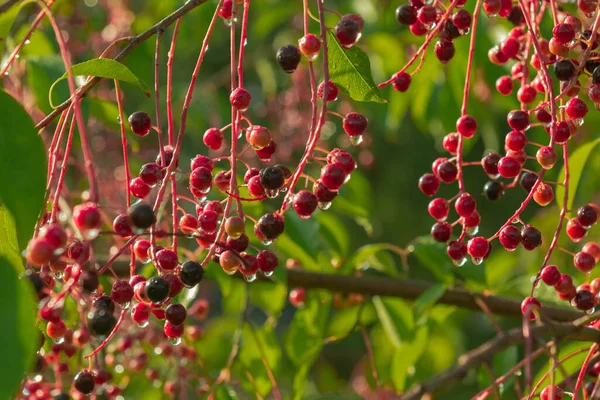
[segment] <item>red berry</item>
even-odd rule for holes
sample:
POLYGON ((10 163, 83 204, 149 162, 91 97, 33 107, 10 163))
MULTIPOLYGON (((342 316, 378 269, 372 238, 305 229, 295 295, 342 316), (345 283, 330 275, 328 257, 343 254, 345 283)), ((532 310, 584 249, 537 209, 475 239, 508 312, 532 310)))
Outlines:
POLYGON ((151 242, 147 240, 143 239, 138 239, 134 244, 134 245, 133 249, 134 253, 138 259, 139 260, 143 262, 150 259, 150 255, 149 251, 151 247, 151 242))
POLYGON ((361 114, 354 112, 346 114, 343 120, 343 128, 346 133, 350 136, 358 136, 362 135, 367 128, 368 124, 368 119, 361 114))
POLYGON ((211 158, 208 157, 203 155, 198 155, 192 159, 190 165, 190 170, 193 171, 198 168, 203 167, 207 169, 211 172, 212 172, 214 168, 214 164, 211 158))
POLYGON ((597 243, 593 242, 588 242, 583 246, 582 251, 591 254, 597 262, 600 260, 600 247, 597 243))
POLYGON ((520 88, 519 89, 517 93, 517 97, 520 102, 524 104, 528 104, 532 103, 535 99, 537 95, 537 91, 533 86, 529 85, 525 85, 520 88))
POLYGON ((191 234, 195 233, 198 227, 198 221, 193 215, 189 214, 186 214, 180 218, 179 223, 179 227, 182 232, 186 234, 191 234))
POLYGON ((445 222, 438 222, 432 226, 431 231, 431 235, 436 241, 444 243, 450 239, 452 232, 452 227, 449 223, 445 222))
POLYGON ((552 119, 551 115, 545 110, 544 109, 540 109, 535 112, 535 116, 538 121, 546 124, 550 123, 552 119))
POLYGON ((508 37, 505 41, 501 43, 500 47, 500 51, 508 58, 515 58, 518 54, 520 50, 520 44, 518 40, 514 38, 510 37, 508 37))
POLYGON ((477 237, 470 239, 467 246, 469 255, 474 258, 484 258, 489 250, 489 244, 488 240, 484 237, 477 237))
POLYGON ((302 190, 294 196, 293 207, 296 211, 300 217, 308 218, 316 209, 318 204, 317 197, 312 193, 306 190, 302 190))
POLYGON ((202 193, 206 193, 210 190, 212 183, 212 175, 211 171, 204 167, 200 167, 195 169, 194 169, 190 175, 189 181, 190 187, 195 189, 202 193))
POLYGON ((575 289, 573 283, 571 275, 565 274, 564 273, 560 275, 560 279, 558 281, 554 286, 556 291, 563 294, 566 294, 570 292, 575 289))
POLYGON ((300 38, 298 42, 300 51, 304 54, 309 61, 313 61, 317 58, 320 51, 321 45, 321 41, 316 35, 312 34, 308 34, 300 38))
POLYGON ((258 266, 261 271, 268 274, 273 272, 278 265, 278 259, 276 255, 270 251, 266 250, 263 250, 258 253, 257 258, 258 266))
POLYGON ((450 133, 444 137, 443 142, 443 146, 445 150, 454 155, 457 152, 459 136, 457 133, 450 133))
POLYGON ((46 328, 46 332, 49 337, 56 340, 60 339, 64 336, 67 331, 67 328, 65 324, 62 320, 57 320, 59 321, 52 321, 47 324, 46 328))
POLYGON ((462 193, 458 198, 455 203, 455 210, 461 217, 465 218, 471 215, 475 211, 476 207, 476 201, 471 195, 467 193, 462 193))
POLYGON ((239 267, 240 272, 246 277, 255 277, 255 276, 259 269, 257 257, 246 253, 243 257, 243 261, 239 267))
POLYGON ((253 125, 250 129, 246 130, 246 140, 254 150, 260 150, 268 146, 271 142, 271 136, 270 131, 266 128, 262 126, 257 125, 253 125))
POLYGON ((290 303, 295 307, 299 308, 304 306, 304 305, 306 298, 306 294, 304 289, 302 288, 295 288, 290 291, 289 298, 290 303))
POLYGON ((122 306, 126 305, 130 302, 134 295, 133 288, 128 281, 122 280, 116 280, 112 287, 111 294, 111 299, 116 303, 122 306))
MULTIPOLYGON (((332 81, 328 81, 327 84, 327 101, 329 102, 334 101, 338 98, 339 89, 332 81)), ((323 99, 325 94, 325 87, 324 82, 321 82, 319 86, 318 87, 317 94, 320 99, 323 99)))
POLYGON ((571 135, 571 131, 569 125, 566 121, 561 121, 557 123, 552 131, 552 137, 555 143, 561 145, 567 142, 571 135))
POLYGON ((331 191, 338 191, 345 181, 347 176, 343 168, 338 165, 334 164, 327 164, 321 169, 321 173, 320 180, 327 189, 331 191))
POLYGON ((453 261, 461 262, 465 258, 467 254, 467 245, 462 241, 455 240, 449 243, 447 247, 447 253, 453 261))
POLYGON ((40 266, 46 264, 51 261, 54 256, 55 247, 43 239, 33 238, 29 243, 27 249, 27 261, 32 264, 40 266))
POLYGON ((499 93, 505 96, 506 96, 512 93, 514 85, 513 84, 512 78, 509 76, 502 76, 496 80, 496 88, 499 93))
POLYGON ((149 185, 144 182, 140 177, 136 177, 131 180, 130 185, 130 194, 136 198, 143 199, 149 194, 151 189, 149 185))
POLYGON ((506 135, 505 140, 505 144, 508 149, 518 152, 523 150, 528 142, 528 140, 524 133, 520 131, 512 131, 506 135))
POLYGON ((184 325, 175 325, 168 321, 166 321, 164 327, 164 332, 167 337, 171 339, 175 339, 179 338, 183 335, 184 331, 184 325))
POLYGON ((356 168, 356 163, 353 157, 347 152, 341 149, 335 148, 327 155, 327 162, 332 164, 336 164, 343 168, 346 174, 351 174, 356 168))
POLYGON ((484 170, 488 175, 493 176, 498 175, 498 164, 501 158, 501 156, 495 152, 491 152, 484 157, 481 162, 484 170))
POLYGON ((219 221, 219 215, 217 212, 210 210, 206 210, 201 213, 198 217, 198 225, 201 230, 206 233, 211 233, 216 232, 219 221))
POLYGON ((600 278, 595 278, 590 284, 590 290, 596 295, 598 295, 600 292, 600 278))
POLYGON ((73 222, 80 230, 85 231, 97 229, 102 226, 102 219, 97 204, 90 202, 88 202, 75 206, 73 210, 73 222))
POLYGON ((392 82, 392 87, 397 91, 402 92, 406 92, 408 89, 412 80, 411 75, 405 72, 398 72, 392 76, 393 81, 392 82))
POLYGON ((350 48, 359 39, 360 29, 360 24, 356 20, 352 18, 343 17, 336 25, 334 29, 335 34, 342 47, 346 48, 350 48))
POLYGON ((183 324, 187 316, 187 312, 185 306, 179 304, 173 303, 166 307, 165 312, 165 317, 168 322, 174 325, 179 325, 183 324))
POLYGON ((533 197, 534 201, 541 206, 545 206, 549 204, 554 198, 554 193, 552 187, 542 182, 535 188, 535 191, 533 197))
POLYGON ((574 39, 575 35, 575 31, 571 25, 564 23, 560 23, 555 26, 552 31, 554 39, 559 43, 564 44, 568 44, 574 39))
POLYGON ((251 96, 249 92, 243 88, 238 87, 231 92, 230 97, 230 102, 233 107, 242 112, 247 110, 250 104, 251 100, 251 96))
POLYGON ((561 277, 561 274, 559 270, 556 266, 552 265, 547 265, 549 266, 544 267, 541 272, 541 278, 544 283, 550 286, 552 286, 556 285, 559 281, 561 277))
POLYGON ((133 231, 131 227, 130 219, 127 213, 121 213, 115 218, 113 222, 113 229, 117 235, 121 236, 121 237, 125 238, 129 237, 133 235, 133 231))
POLYGON ((48 224, 41 227, 38 233, 38 239, 42 239, 46 241, 49 245, 56 249, 64 247, 66 245, 67 237, 65 230, 61 226, 57 224, 48 224))
POLYGON ((436 170, 436 174, 440 179, 442 181, 446 183, 451 183, 456 179, 458 172, 456 165, 452 162, 448 161, 443 161, 445 162, 440 163, 436 170))
POLYGON ((223 141, 223 135, 221 131, 217 128, 211 128, 206 130, 203 136, 203 143, 208 147, 213 150, 218 150, 221 148, 223 141))
POLYGON ((593 256, 590 254, 582 251, 575 254, 573 261, 574 266, 578 269, 586 274, 590 273, 594 267, 596 262, 593 256))
POLYGON ((513 130, 520 131, 524 131, 529 127, 530 123, 529 115, 527 112, 519 110, 512 110, 507 116, 507 121, 509 125, 513 130))
POLYGON ((533 297, 526 297, 521 304, 521 309, 523 316, 525 316, 530 320, 535 320, 536 318, 535 311, 539 312, 542 307, 540 301, 533 297))
POLYGON ((265 195, 265 189, 261 181, 261 180, 260 176, 254 176, 249 180, 248 185, 248 190, 250 195, 254 197, 260 197, 265 195))
POLYGON ((224 0, 220 8, 219 9, 218 14, 222 19, 227 20, 231 20, 232 16, 233 4, 233 0, 224 0))
POLYGON ((149 314, 150 312, 149 308, 146 304, 142 303, 138 303, 133 306, 131 310, 131 313, 133 321, 139 325, 143 325, 147 323, 149 318, 149 314))
POLYGON ((588 228, 595 224, 598 219, 598 207, 592 204, 588 204, 579 208, 577 212, 577 219, 583 227, 588 228))
POLYGON ((448 215, 449 209, 449 205, 447 200, 442 198, 436 198, 431 201, 428 206, 428 211, 430 215, 434 218, 439 221, 445 221, 448 215))
POLYGON ((549 146, 545 146, 538 149, 536 153, 536 158, 539 164, 545 169, 551 169, 554 165, 557 159, 557 155, 553 148, 549 146))
POLYGON ((566 104, 565 110, 570 119, 579 119, 584 118, 588 111, 587 105, 581 99, 577 98, 571 98, 566 104))
POLYGON ((144 112, 139 111, 135 112, 129 116, 128 121, 133 132, 137 135, 142 137, 148 134, 152 127, 152 122, 150 116, 144 112))
POLYGON ((500 159, 498 163, 498 171, 501 176, 505 178, 513 178, 519 175, 521 170, 521 166, 518 160, 514 157, 509 156, 505 156, 500 159))
POLYGON ((176 252, 172 250, 168 249, 162 249, 156 253, 156 260, 159 266, 165 270, 169 271, 174 269, 178 264, 178 257, 176 252))
POLYGON ((436 22, 438 17, 437 11, 435 7, 431 6, 424 6, 418 10, 417 13, 417 17, 418 21, 425 25, 430 25, 436 22))
POLYGON ((521 242, 521 238, 522 239, 520 230, 516 227, 512 225, 508 225, 501 230, 499 234, 499 240, 500 242, 506 250, 511 251, 515 250, 521 242))
POLYGON ((471 14, 468 11, 464 10, 458 10, 452 17, 452 22, 457 29, 464 31, 468 30, 470 28, 472 20, 471 14))
POLYGON ((419 180, 419 188, 425 195, 430 196, 434 196, 437 191, 440 185, 440 180, 433 174, 424 174, 419 180))
POLYGON ((153 186, 155 185, 163 179, 165 175, 165 170, 155 163, 149 163, 143 165, 140 170, 139 177, 146 185, 153 186))
POLYGON ((448 63, 453 57, 455 53, 455 48, 453 42, 450 40, 445 39, 441 39, 436 42, 434 48, 434 52, 441 63, 445 64, 448 63))
POLYGON ((416 23, 410 25, 409 30, 416 36, 421 36, 425 35, 428 31, 428 27, 423 24, 417 21, 416 23))

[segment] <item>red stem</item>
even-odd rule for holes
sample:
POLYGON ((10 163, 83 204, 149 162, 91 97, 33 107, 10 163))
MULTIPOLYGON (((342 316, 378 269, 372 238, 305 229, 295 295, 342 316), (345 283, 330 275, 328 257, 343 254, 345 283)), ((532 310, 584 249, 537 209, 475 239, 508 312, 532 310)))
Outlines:
POLYGON ((101 351, 111 340, 117 332, 121 325, 127 312, 127 310, 126 309, 122 309, 118 320, 115 326, 109 335, 93 352, 88 355, 84 356, 85 359, 89 359, 93 357, 101 351))
POLYGON ((593 355, 598 349, 598 344, 594 343, 591 347, 582 365, 576 382, 574 395, 573 400, 578 400, 579 391, 584 381, 588 367, 588 365, 593 355))
POLYGON ((70 153, 72 146, 72 142, 75 125, 75 114, 71 119, 71 123, 68 136, 63 159, 61 167, 61 171, 58 180, 57 186, 53 200, 51 214, 50 218, 50 222, 56 221, 56 216, 58 209, 58 201, 63 187, 66 174, 67 166, 70 153))

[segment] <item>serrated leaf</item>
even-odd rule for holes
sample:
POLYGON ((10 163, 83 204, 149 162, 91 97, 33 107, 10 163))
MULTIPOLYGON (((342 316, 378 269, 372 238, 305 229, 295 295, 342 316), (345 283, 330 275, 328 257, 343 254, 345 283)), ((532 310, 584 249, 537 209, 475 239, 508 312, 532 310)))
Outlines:
MULTIPOLYGON (((584 168, 589 157, 592 151, 600 141, 600 138, 599 138, 580 147, 569 156, 569 185, 567 209, 571 209, 573 204, 579 182, 583 173, 584 168)), ((564 199, 565 189, 563 185, 557 185, 555 198, 559 207, 562 208, 564 199)), ((557 181, 559 182, 563 182, 565 177, 565 169, 563 165, 559 174, 557 181)))
POLYGON ((3 117, 0 126, 0 200, 10 212, 15 222, 17 243, 20 250, 24 249, 32 235, 35 224, 43 206, 46 183, 46 160, 44 147, 41 139, 34 127, 33 121, 20 104, 7 93, 0 91, 0 107, 3 117))
MULTIPOLYGON (((71 66, 71 70, 74 76, 92 76, 117 80, 133 84, 149 95, 149 91, 147 85, 142 81, 125 65, 115 60, 104 58, 97 58, 78 64, 71 66)), ((67 78, 68 75, 66 71, 59 79, 54 82, 49 94, 51 100, 52 90, 57 83, 67 78)))
POLYGON ((371 75, 370 61, 366 53, 356 46, 346 50, 342 47, 333 33, 329 30, 327 42, 328 46, 329 68, 330 78, 340 89, 354 100, 364 102, 387 103, 387 100, 383 99, 371 75))
POLYGON ((18 6, 14 6, 6 12, 0 15, 0 56, 3 54, 5 46, 10 31, 14 21, 16 18, 21 8, 18 6))
POLYGON ((36 319, 36 301, 32 287, 27 278, 19 278, 17 271, 18 267, 4 257, 0 257, 0 304, 4 305, 0 310, 0 319, 4 325, 0 333, 0 351, 6 361, 0 365, 0 398, 5 399, 12 398, 25 374, 31 369, 38 343, 39 333, 35 327, 36 319))

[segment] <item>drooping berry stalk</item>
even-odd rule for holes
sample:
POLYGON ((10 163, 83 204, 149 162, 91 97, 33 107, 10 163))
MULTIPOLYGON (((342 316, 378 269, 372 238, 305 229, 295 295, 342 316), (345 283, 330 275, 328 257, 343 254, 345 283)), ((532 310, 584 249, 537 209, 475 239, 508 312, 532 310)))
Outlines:
POLYGON ((56 163, 60 149, 64 132, 66 129, 70 115, 72 111, 72 107, 70 107, 62 113, 65 115, 61 116, 62 122, 60 121, 54 134, 52 144, 48 152, 49 153, 48 160, 48 169, 47 176, 48 176, 46 188, 47 192, 52 187, 56 173, 56 163))
POLYGON ((102 342, 98 347, 89 354, 84 356, 84 359, 91 359, 107 346, 119 329, 124 320, 124 318, 127 313, 127 309, 122 309, 116 324, 113 329, 110 333, 102 342))
MULTIPOLYGON (((51 211, 50 222, 56 221, 56 215, 58 211, 58 204, 60 196, 63 186, 66 174, 68 161, 72 147, 73 140, 73 136, 75 125, 75 115, 73 115, 71 119, 69 132, 67 137, 67 141, 62 162, 60 172, 56 189, 55 194, 52 201, 52 207, 51 211)), ((59 148, 57 146, 57 151, 59 148)))
MULTIPOLYGON (((584 379, 587 371, 588 370, 588 366, 593 355, 595 354, 599 347, 598 343, 594 343, 591 347, 582 365, 576 382, 574 395, 572 400, 577 400, 579 397, 579 392, 583 384, 584 379)), ((587 396, 587 393, 584 395, 587 396)))

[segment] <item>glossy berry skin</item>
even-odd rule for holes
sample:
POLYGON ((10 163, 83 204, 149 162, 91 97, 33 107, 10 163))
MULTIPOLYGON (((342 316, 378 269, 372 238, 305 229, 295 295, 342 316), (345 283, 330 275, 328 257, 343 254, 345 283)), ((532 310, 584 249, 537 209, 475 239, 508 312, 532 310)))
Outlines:
POLYGON ((239 216, 229 216, 225 222, 224 229, 228 236, 235 239, 239 237, 245 233, 245 223, 244 219, 239 216))
POLYGON ((393 89, 400 92, 406 92, 408 89, 410 85, 412 80, 411 75, 405 72, 399 72, 395 74, 394 74, 392 78, 393 79, 392 84, 393 89))
POLYGON ((246 140, 254 150, 260 150, 268 146, 271 142, 271 135, 269 130, 265 127, 257 125, 253 125, 250 129, 246 130, 246 140))
POLYGON ((53 339, 59 339, 63 337, 67 331, 67 328, 65 324, 62 320, 58 320, 55 322, 49 322, 46 327, 46 332, 48 336, 49 337, 53 339))
POLYGON ((274 240, 283 233, 285 226, 283 217, 278 214, 271 213, 267 213, 261 217, 258 221, 256 226, 258 230, 266 240, 274 240))
POLYGON ((455 261, 459 261, 465 258, 467 254, 468 250, 467 249, 467 245, 462 241, 455 240, 449 243, 447 247, 447 253, 451 259, 455 261))
POLYGON ((499 93, 505 96, 507 96, 511 94, 513 90, 514 86, 513 82, 510 76, 502 76, 496 80, 496 88, 499 93))
POLYGON ((477 124, 476 119, 469 115, 462 115, 457 121, 456 126, 457 130, 463 137, 468 138, 472 138, 475 133, 477 129, 477 124))
POLYGON ((46 264, 51 261, 54 256, 54 252, 55 248, 47 241, 43 239, 33 238, 29 243, 27 249, 27 261, 34 265, 42 265, 46 264))
POLYGON ((134 293, 133 288, 130 283, 124 280, 116 280, 112 287, 111 294, 111 299, 116 303, 120 305, 124 305, 129 303, 133 297, 134 293))
POLYGON ((292 205, 294 209, 300 217, 309 217, 316 209, 318 205, 318 201, 316 196, 312 193, 306 190, 300 190, 294 197, 292 205))
POLYGON ((99 209, 97 204, 90 202, 86 202, 78 205, 73 208, 73 222, 80 230, 85 231, 96 229, 99 229, 102 225, 102 221, 99 209))
POLYGON ((467 193, 462 193, 458 198, 455 203, 455 209, 459 216, 465 218, 471 215, 475 211, 476 207, 476 201, 471 195, 467 193))
POLYGON ((568 220, 566 227, 566 232, 569 237, 575 242, 579 242, 587 233, 587 229, 581 225, 581 223, 575 218, 568 220))
MULTIPOLYGON (((337 99, 339 92, 339 88, 332 81, 328 81, 327 84, 327 101, 329 102, 334 101, 337 99)), ((324 82, 321 82, 318 87, 317 92, 318 98, 323 99, 325 95, 325 86, 324 82)))
POLYGON ((197 155, 191 160, 190 165, 190 170, 193 171, 198 168, 203 167, 207 169, 211 172, 212 172, 214 168, 214 164, 211 158, 208 157, 203 155, 197 155))
POLYGON ((577 220, 583 227, 588 228, 597 223, 598 217, 598 209, 594 204, 589 204, 579 208, 577 212, 577 220))
POLYGON ((354 112, 346 114, 343 120, 343 128, 346 133, 350 136, 358 136, 362 135, 367 128, 368 124, 368 119, 361 114, 354 112))
POLYGON ((306 293, 304 288, 295 288, 290 291, 289 296, 289 300, 293 307, 300 308, 304 306, 306 299, 306 293))
POLYGON ((453 42, 449 40, 445 39, 441 39, 436 42, 434 48, 434 52, 441 63, 445 64, 449 62, 453 57, 455 53, 455 48, 453 42))
POLYGON ((594 258, 591 254, 583 252, 579 252, 574 255, 573 262, 574 266, 581 271, 587 274, 591 272, 594 267, 596 262, 594 258))
POLYGON ((536 316, 535 311, 539 312, 542 307, 540 301, 533 297, 526 297, 521 304, 521 309, 523 316, 525 316, 530 320, 535 320, 536 316))
POLYGON ((185 286, 189 288, 193 287, 199 283, 203 279, 204 270, 200 263, 193 261, 187 261, 182 264, 181 269, 179 272, 179 277, 181 281, 185 286))
POLYGON ((495 152, 491 152, 482 158, 481 164, 484 170, 488 175, 493 176, 498 175, 498 164, 501 158, 501 156, 495 152))
POLYGON ((501 176, 505 178, 513 178, 519 175, 521 170, 521 166, 519 162, 515 157, 509 156, 505 156, 500 159, 498 163, 498 171, 501 176))
POLYGON ((512 225, 508 225, 501 230, 499 236, 499 240, 500 242, 506 250, 511 251, 515 250, 521 242, 522 239, 520 230, 516 227, 512 225))
POLYGON ((464 10, 458 10, 452 17, 452 22, 456 28, 463 31, 469 29, 471 25, 472 19, 471 15, 468 11, 464 10))
POLYGON ((206 146, 215 151, 220 149, 222 145, 223 141, 223 135, 221 131, 217 128, 210 128, 206 130, 203 136, 203 142, 206 146))
POLYGON ((569 292, 573 289, 575 289, 573 283, 571 275, 565 274, 564 273, 560 275, 560 279, 558 281, 554 286, 557 292, 565 294, 569 292))
POLYGON ((551 169, 554 165, 557 159, 557 155, 553 148, 549 146, 545 146, 538 149, 536 153, 536 158, 539 164, 546 170, 551 169))
POLYGON ((488 240, 484 237, 475 237, 470 239, 467 245, 467 249, 470 256, 474 258, 484 258, 489 250, 489 244, 488 240))
POLYGON ((588 112, 588 108, 586 104, 581 99, 577 98, 571 98, 566 104, 565 110, 570 119, 580 119, 585 117, 588 112))
POLYGON ((201 213, 198 218, 198 225, 200 230, 205 233, 212 233, 216 231, 218 226, 219 220, 219 215, 214 211, 210 210, 206 210, 201 213))
POLYGON ((279 190, 285 183, 285 179, 284 172, 280 168, 274 167, 268 167, 260 171, 260 181, 263 187, 268 190, 279 190))
POLYGON ((87 314, 87 322, 88 328, 90 332, 93 336, 99 337, 103 337, 109 335, 112 331, 116 325, 117 321, 113 314, 107 310, 100 309, 87 314))
POLYGON ((139 111, 135 112, 129 116, 128 121, 133 132, 135 134, 142 137, 147 135, 150 131, 152 127, 152 121, 150 117, 146 112, 139 111))
POLYGON ((140 170, 139 177, 143 183, 149 186, 154 186, 164 178, 165 174, 165 170, 155 163, 149 163, 143 165, 140 170))
POLYGON ((556 285, 559 281, 561 277, 561 274, 558 268, 554 265, 548 265, 542 269, 540 277, 543 282, 547 285, 552 286, 556 285))
POLYGON ((184 333, 184 326, 182 325, 175 325, 168 321, 167 321, 164 326, 164 330, 165 336, 166 336, 171 339, 176 339, 181 337, 184 333))
POLYGON ((278 265, 278 259, 276 255, 270 251, 266 250, 263 250, 258 253, 257 258, 258 266, 260 270, 264 273, 268 273, 273 272, 278 265))
POLYGON ((248 191, 251 196, 256 197, 260 197, 265 195, 265 189, 261 182, 261 180, 260 176, 253 176, 248 182, 248 191))
POLYGON ((518 131, 523 131, 528 128, 530 124, 530 120, 529 115, 527 112, 519 110, 512 110, 507 116, 507 121, 509 125, 513 130, 518 131))
POLYGON ((151 242, 147 240, 143 239, 139 239, 134 243, 133 250, 135 255, 138 259, 142 261, 147 260, 151 257, 150 256, 149 250, 151 246, 151 242))
POLYGON ((183 324, 187 316, 187 312, 185 307, 181 304, 171 304, 165 308, 165 313, 167 321, 174 325, 179 325, 183 324))
POLYGON ((419 180, 418 186, 421 191, 426 195, 431 197, 436 193, 440 185, 440 181, 438 177, 433 174, 424 174, 419 180))
POLYGON ((318 181, 313 185, 313 193, 317 198, 320 203, 329 203, 334 200, 338 193, 337 191, 332 191, 328 189, 324 186, 322 182, 318 181))
POLYGON ((130 224, 130 217, 126 214, 119 214, 113 221, 113 229, 118 236, 125 238, 129 237, 133 235, 133 231, 130 224))
POLYGON ((132 306, 131 311, 132 320, 139 325, 145 324, 148 321, 150 312, 149 308, 146 304, 142 303, 139 303, 132 306))
POLYGON ((201 192, 206 192, 211 189, 212 183, 212 179, 213 179, 211 171, 204 167, 201 167, 194 169, 190 175, 189 181, 190 187, 197 190, 201 192))
POLYGON ((520 131, 512 131, 506 135, 505 140, 505 146, 509 149, 513 151, 522 151, 525 147, 528 142, 527 137, 520 131))
POLYGON ((259 269, 257 257, 249 254, 246 254, 242 256, 243 262, 240 263, 239 267, 239 271, 245 276, 255 276, 259 269))
POLYGON ((450 238, 452 234, 452 227, 449 223, 445 222, 438 222, 432 226, 431 231, 431 236, 437 241, 443 243, 447 242, 450 238))
POLYGON ((189 214, 185 214, 180 218, 179 223, 179 228, 183 233, 188 234, 192 234, 196 232, 198 228, 198 221, 193 215, 189 214))
POLYGON ((300 52, 301 51, 309 61, 314 61, 318 55, 320 51, 321 45, 321 41, 316 35, 312 34, 307 34, 298 40, 300 52))
POLYGON ((332 191, 337 192, 346 180, 347 175, 342 167, 336 164, 326 164, 321 170, 320 182, 329 190, 332 191))
POLYGON ((600 247, 597 243, 593 242, 588 242, 582 247, 582 251, 591 254, 597 262, 600 261, 600 247))
POLYGON ((151 227, 156 221, 156 217, 152 208, 148 203, 142 202, 138 202, 131 206, 128 211, 129 217, 131 222, 133 226, 139 229, 147 229, 151 227))
POLYGON ((158 264, 162 269, 167 270, 173 270, 178 264, 178 259, 177 254, 175 251, 168 249, 162 249, 156 253, 156 260, 158 264))
POLYGON ((65 246, 67 241, 67 235, 64 229, 58 224, 46 224, 40 228, 37 237, 45 241, 52 247, 56 249, 61 248, 65 246))
POLYGON ((564 396, 564 391, 558 386, 554 386, 553 388, 550 386, 548 386, 544 388, 540 394, 540 400, 562 400, 564 396), (551 398, 551 394, 552 392, 553 396, 551 398))
POLYGON ((527 225, 522 228, 521 233, 521 242, 524 248, 529 251, 533 250, 538 247, 542 245, 542 235, 540 231, 536 228, 530 225, 527 225))
POLYGON ((147 281, 145 289, 146 295, 151 302, 156 303, 161 303, 168 297, 170 289, 169 284, 164 278, 160 277, 152 277, 147 281))
POLYGON ((95 377, 93 373, 87 370, 83 370, 78 372, 75 376, 73 380, 73 387, 79 392, 84 395, 90 395, 94 391, 95 383, 95 377))
POLYGON ((218 14, 222 19, 227 20, 231 20, 233 11, 233 0, 224 0, 220 8, 219 9, 218 14))
POLYGON ((344 172, 347 174, 351 174, 356 168, 356 162, 350 153, 349 153, 344 150, 339 149, 335 148, 328 154, 326 159, 328 163, 336 164, 343 168, 344 172))
POLYGON ((556 125, 552 131, 552 137, 555 143, 559 145, 562 145, 568 141, 571 135, 571 131, 569 125, 566 121, 559 121, 556 125))
POLYGON ((231 92, 230 97, 230 101, 231 105, 239 111, 243 112, 247 110, 249 106, 251 101, 251 97, 250 93, 246 90, 238 87, 231 92))
POLYGON ((572 305, 578 309, 582 311, 586 311, 592 309, 596 303, 594 294, 588 290, 578 290, 575 296, 571 301, 572 305))
POLYGON ((520 186, 528 193, 530 192, 537 181, 538 180, 538 176, 536 174, 528 172, 524 172, 521 176, 520 180, 519 181, 520 186))
POLYGON ((536 188, 533 197, 534 201, 541 206, 545 206, 551 203, 554 198, 554 193, 552 187, 542 182, 536 188))
POLYGON ((343 17, 336 25, 334 29, 335 34, 342 47, 346 48, 350 48, 358 40, 361 28, 359 24, 355 19, 343 17))
POLYGON ((230 248, 238 252, 239 253, 246 251, 249 245, 249 238, 245 233, 240 236, 239 237, 234 239, 235 238, 228 237, 225 244, 230 248))
POLYGON ((141 199, 145 198, 149 194, 151 190, 150 186, 143 181, 140 177, 135 177, 130 182, 130 194, 136 198, 141 199))
POLYGON ((458 173, 458 169, 454 163, 450 161, 444 161, 438 165, 435 172, 437 176, 445 183, 451 183, 455 181, 458 173))
POLYGON ((575 74, 576 70, 575 66, 571 60, 567 59, 563 59, 558 61, 554 64, 554 73, 556 77, 559 81, 567 81, 571 79, 575 74))
POLYGON ((456 133, 450 133, 444 137, 443 142, 443 146, 445 150, 454 155, 456 154, 458 147, 458 143, 459 135, 456 133))
POLYGON ((396 9, 396 18, 400 24, 408 26, 414 24, 418 22, 417 16, 417 12, 414 8, 407 4, 403 4, 396 9))
POLYGON ((282 69, 289 74, 295 71, 302 58, 302 54, 298 48, 293 45, 289 44, 280 48, 277 52, 277 62, 282 69))
POLYGON ((484 184, 483 193, 487 199, 493 201, 499 199, 502 195, 504 191, 504 187, 502 183, 497 181, 489 181, 484 184))
POLYGON ((448 215, 449 211, 449 205, 447 200, 442 198, 436 198, 431 201, 428 206, 428 211, 431 216, 435 219, 439 221, 445 221, 448 215))

